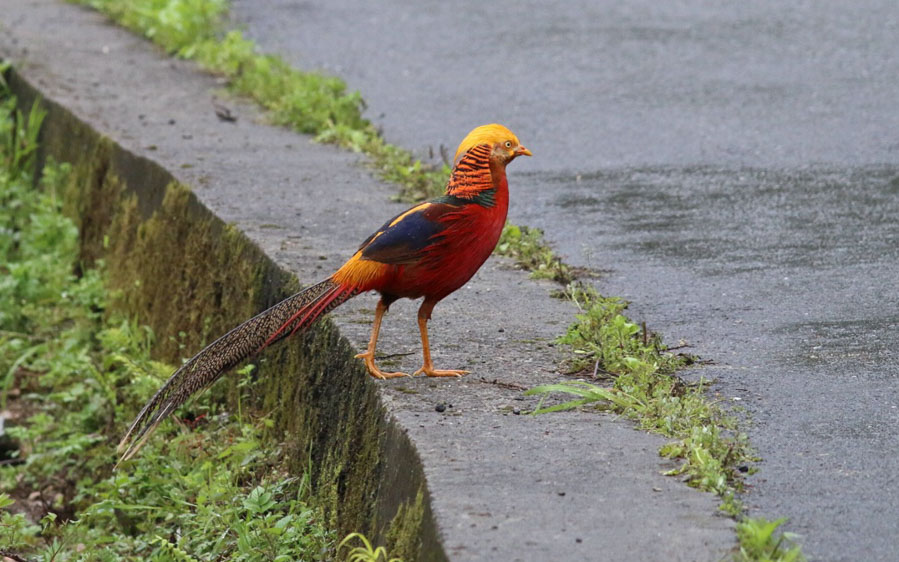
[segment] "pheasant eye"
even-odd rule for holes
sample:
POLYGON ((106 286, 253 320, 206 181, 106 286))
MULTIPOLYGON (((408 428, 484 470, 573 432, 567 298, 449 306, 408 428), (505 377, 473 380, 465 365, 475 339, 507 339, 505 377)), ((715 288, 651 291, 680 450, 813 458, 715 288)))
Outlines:
POLYGON ((511 141, 506 141, 505 143, 505 147, 507 148, 511 148, 512 144, 511 141))

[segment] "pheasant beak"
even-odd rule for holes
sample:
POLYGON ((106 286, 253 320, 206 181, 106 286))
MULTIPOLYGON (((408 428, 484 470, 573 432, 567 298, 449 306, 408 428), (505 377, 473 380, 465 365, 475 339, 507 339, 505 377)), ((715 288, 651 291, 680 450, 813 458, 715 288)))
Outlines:
POLYGON ((532 152, 523 146, 519 145, 514 151, 514 156, 519 156, 523 155, 528 156, 532 156, 532 152))

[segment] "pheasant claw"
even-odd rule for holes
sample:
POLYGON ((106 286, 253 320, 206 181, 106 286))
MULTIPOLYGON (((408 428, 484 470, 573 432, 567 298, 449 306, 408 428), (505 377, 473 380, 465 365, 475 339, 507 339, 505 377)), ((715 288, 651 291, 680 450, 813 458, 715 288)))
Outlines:
POLYGON ((403 372, 384 372, 375 365, 373 354, 365 352, 355 355, 355 358, 362 358, 369 373, 374 378, 384 380, 394 378, 411 376, 403 372))
POLYGON ((429 366, 423 366, 412 375, 417 376, 423 374, 429 377, 448 377, 452 376, 459 377, 469 373, 469 371, 463 370, 439 370, 429 366))

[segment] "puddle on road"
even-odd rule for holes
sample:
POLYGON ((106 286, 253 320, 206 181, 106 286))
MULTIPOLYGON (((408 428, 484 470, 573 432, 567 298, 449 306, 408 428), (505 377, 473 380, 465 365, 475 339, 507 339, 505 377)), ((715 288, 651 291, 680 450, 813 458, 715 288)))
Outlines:
POLYGON ((575 176, 531 175, 526 183, 541 183, 548 196, 547 223, 561 226, 563 232, 553 234, 563 240, 576 240, 586 246, 594 238, 611 248, 645 254, 648 259, 669 261, 673 265, 700 268, 708 274, 771 268, 801 268, 899 261, 899 169, 882 167, 844 171, 831 169, 784 171, 693 167, 680 169, 627 169, 575 176))

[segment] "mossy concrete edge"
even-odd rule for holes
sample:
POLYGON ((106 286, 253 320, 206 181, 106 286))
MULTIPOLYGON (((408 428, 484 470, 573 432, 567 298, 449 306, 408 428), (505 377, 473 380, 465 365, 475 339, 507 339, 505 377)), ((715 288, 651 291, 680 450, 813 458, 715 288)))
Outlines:
MULTIPOLYGON (((197 349, 212 338, 296 290, 299 281, 292 274, 278 267, 257 245, 202 205, 190 190, 159 164, 129 151, 74 116, 68 109, 41 94, 24 74, 10 68, 6 80, 24 110, 38 100, 48 113, 41 133, 38 169, 50 158, 73 166, 65 195, 67 212, 75 219, 81 230, 81 261, 86 267, 99 258, 105 261, 115 307, 149 325, 157 336, 156 357, 172 363, 181 362, 181 349, 197 349)), ((258 358, 259 393, 254 397, 254 407, 270 413, 275 425, 266 437, 271 447, 281 442, 290 456, 286 463, 293 473, 311 469, 315 503, 322 507, 339 535, 361 530, 377 543, 386 543, 391 554, 411 560, 446 560, 446 555, 437 532, 421 461, 413 444, 384 408, 374 385, 352 357, 353 350, 331 321, 326 320, 292 342, 266 352, 258 358)), ((236 403, 235 385, 226 383, 214 387, 218 399, 236 403)))

